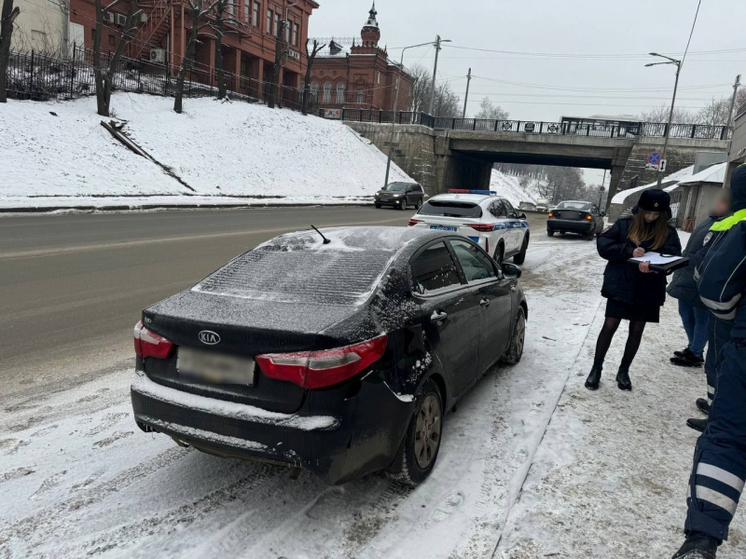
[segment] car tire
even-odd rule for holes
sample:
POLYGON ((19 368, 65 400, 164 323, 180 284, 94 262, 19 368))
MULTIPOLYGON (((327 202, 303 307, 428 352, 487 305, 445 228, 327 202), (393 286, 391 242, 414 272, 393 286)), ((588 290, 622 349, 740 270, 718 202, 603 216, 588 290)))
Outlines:
POLYGON ((501 358, 501 362, 512 365, 519 363, 522 357, 525 343, 525 323, 526 325, 525 313, 523 307, 519 307, 519 309, 514 326, 509 347, 505 353, 501 358))
POLYGON ((500 242, 495 250, 493 258, 497 263, 498 265, 502 264, 504 256, 505 251, 504 246, 502 242, 500 242))
POLYGON ((375 204, 375 208, 380 209, 382 207, 381 204, 375 204))
POLYGON ((549 237, 553 237, 554 235, 554 231, 552 230, 547 230, 547 234, 549 237))
POLYGON ((435 465, 441 442, 444 411, 442 396, 435 382, 427 379, 416 399, 415 412, 411 419, 396 462, 392 467, 391 477, 410 486, 416 486, 425 480, 431 472, 435 465))
POLYGON ((408 207, 406 200, 402 200, 399 205, 399 209, 403 211, 405 211, 408 207))
POLYGON ((522 245, 521 250, 518 254, 513 257, 513 262, 519 265, 523 264, 525 261, 530 238, 528 231, 524 236, 524 240, 522 245))

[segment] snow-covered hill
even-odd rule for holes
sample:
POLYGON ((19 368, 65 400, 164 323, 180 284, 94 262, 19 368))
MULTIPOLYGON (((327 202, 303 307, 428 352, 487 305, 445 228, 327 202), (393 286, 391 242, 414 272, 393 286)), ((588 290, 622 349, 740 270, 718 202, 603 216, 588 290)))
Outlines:
MULTIPOLYGON (((173 170, 192 190, 177 181, 152 162, 124 148, 100 124, 103 119, 96 114, 94 97, 65 102, 34 102, 12 101, 0 108, 0 166, 4 173, 0 185, 0 207, 91 205, 189 204, 336 202, 350 202, 374 194, 384 180, 386 156, 342 123, 241 102, 220 102, 213 99, 189 99, 183 115, 172 112, 172 99, 153 96, 121 93, 114 95, 112 104, 118 119, 126 121, 124 130, 153 157, 173 170)), ((392 181, 408 177, 394 164, 392 181)))
POLYGON ((513 206, 517 208, 521 202, 526 201, 527 202, 536 203, 536 199, 539 197, 537 192, 530 185, 525 188, 521 185, 521 181, 520 177, 504 174, 496 169, 492 169, 490 190, 496 191, 498 195, 507 199, 513 206))

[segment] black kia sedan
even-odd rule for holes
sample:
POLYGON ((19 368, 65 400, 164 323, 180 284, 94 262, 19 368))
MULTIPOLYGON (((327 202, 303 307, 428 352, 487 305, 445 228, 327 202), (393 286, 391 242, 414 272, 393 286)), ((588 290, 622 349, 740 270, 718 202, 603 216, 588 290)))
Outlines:
POLYGON ((550 237, 557 233, 564 234, 569 232, 583 235, 590 239, 603 232, 605 212, 601 211, 596 204, 586 201, 563 201, 548 213, 547 226, 547 233, 550 237))
POLYGON ((521 359, 528 308, 519 283, 520 269, 507 262, 500 267, 480 248, 467 238, 435 231, 392 227, 344 227, 284 234, 240 255, 193 287, 146 308, 135 329, 136 375, 130 389, 135 418, 142 431, 166 433, 180 443, 222 457, 236 457, 286 465, 296 474, 305 469, 336 485, 384 469, 408 483, 420 483, 434 467, 441 442, 444 415, 496 362, 516 363, 521 359))
POLYGON ((374 203, 376 208, 380 208, 383 206, 392 206, 404 211, 409 207, 417 209, 421 207, 423 203, 425 194, 421 186, 417 183, 401 182, 392 182, 387 185, 376 193, 374 197, 374 203))

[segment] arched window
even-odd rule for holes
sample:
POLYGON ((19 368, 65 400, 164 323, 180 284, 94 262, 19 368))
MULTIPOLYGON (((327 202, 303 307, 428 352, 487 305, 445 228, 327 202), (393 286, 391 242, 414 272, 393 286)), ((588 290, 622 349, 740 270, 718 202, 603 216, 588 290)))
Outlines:
POLYGON ((310 93, 313 99, 318 99, 319 85, 317 82, 312 82, 310 88, 310 93))
POLYGON ((357 93, 357 103, 361 103, 360 104, 364 103, 364 91, 362 90, 358 90, 357 93))
POLYGON ((331 102, 331 98, 332 84, 328 82, 324 84, 323 93, 323 103, 329 103, 331 102))
POLYGON ((337 104, 343 104, 345 101, 345 84, 340 82, 337 86, 337 98, 336 100, 337 104))

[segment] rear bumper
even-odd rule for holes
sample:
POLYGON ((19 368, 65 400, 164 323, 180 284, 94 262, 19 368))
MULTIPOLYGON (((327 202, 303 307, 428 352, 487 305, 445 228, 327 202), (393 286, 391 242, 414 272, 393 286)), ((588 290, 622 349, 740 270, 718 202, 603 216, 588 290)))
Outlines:
MULTIPOLYGON (((131 397, 135 419, 140 428, 166 434, 210 454, 283 464, 309 470, 330 484, 343 483, 370 472, 389 466, 393 461, 404 433, 413 404, 401 401, 385 384, 360 381, 362 386, 356 397, 343 400, 334 415, 285 414, 266 411, 252 406, 190 394, 156 383, 139 372, 131 386, 131 397)), ((315 406, 307 403, 303 408, 315 406)))
POLYGON ((583 220, 574 220, 554 219, 555 218, 547 220, 547 230, 552 231, 572 232, 579 233, 589 233, 593 231, 595 226, 593 221, 583 220))

